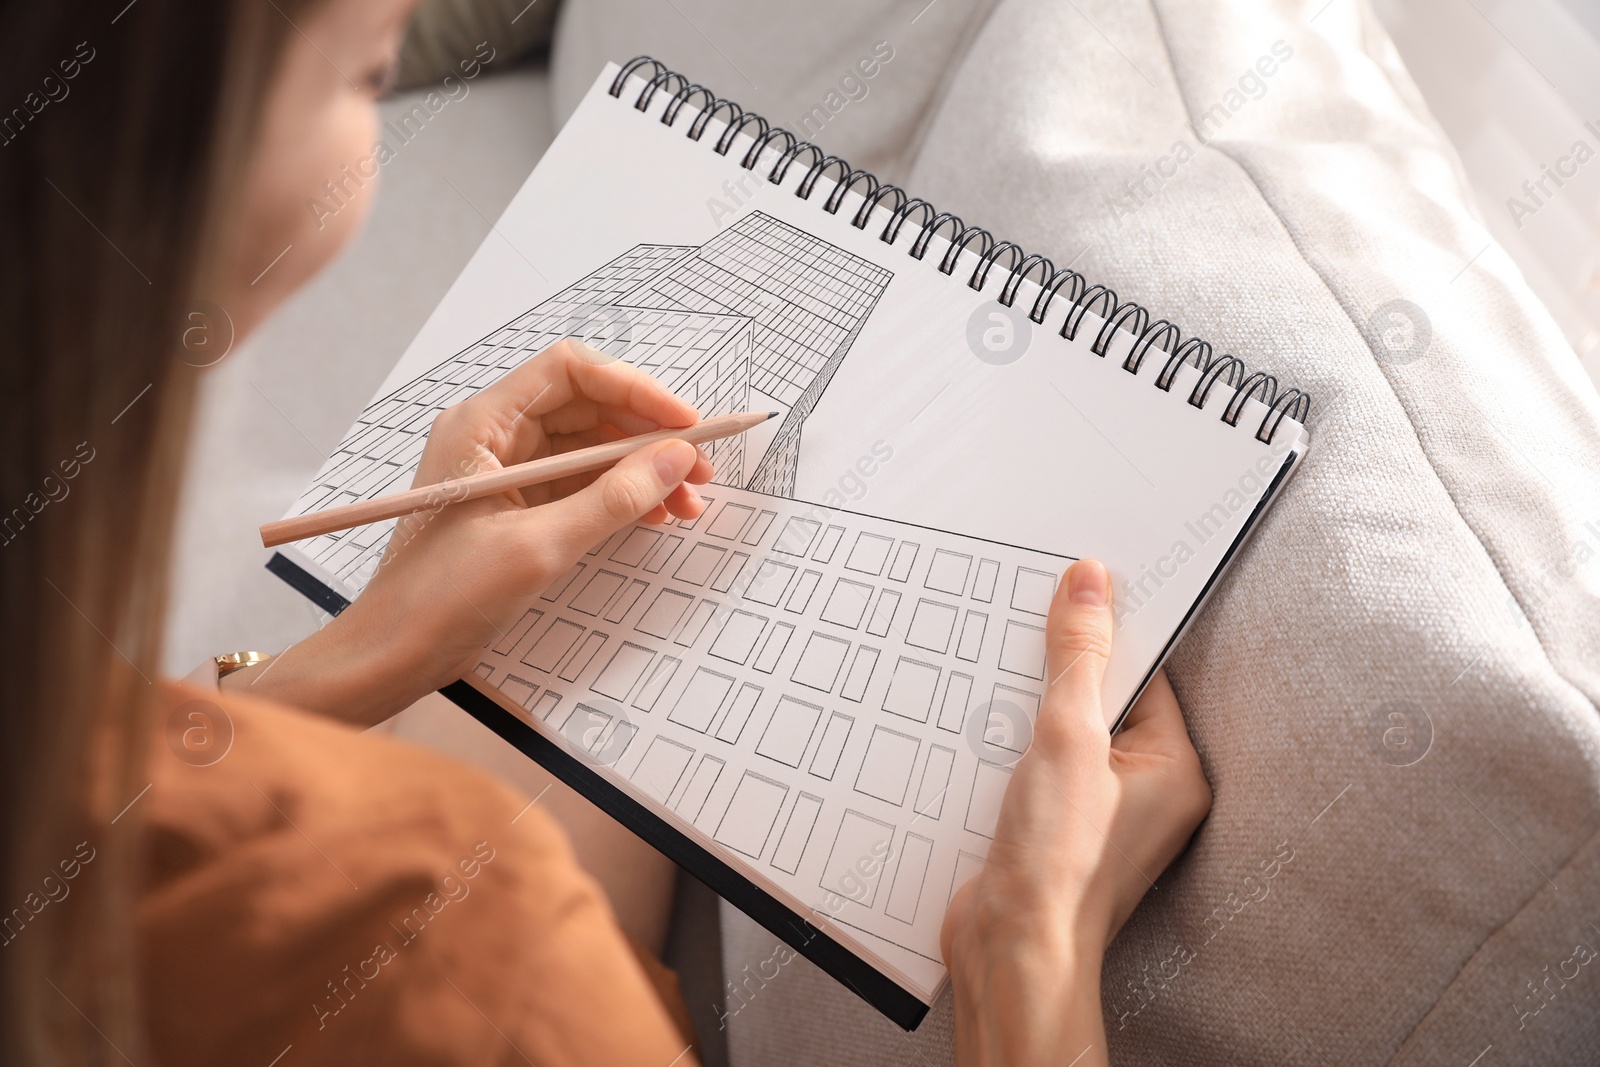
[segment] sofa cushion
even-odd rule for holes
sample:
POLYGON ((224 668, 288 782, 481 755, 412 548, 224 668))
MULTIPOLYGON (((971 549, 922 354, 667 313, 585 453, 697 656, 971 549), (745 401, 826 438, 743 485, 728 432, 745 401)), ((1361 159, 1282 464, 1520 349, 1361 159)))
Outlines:
POLYGON ((477 64, 493 60, 500 70, 549 45, 561 0, 422 0, 408 25, 400 57, 400 71, 397 82, 401 89, 438 86, 448 77, 461 78, 464 72, 475 73, 477 64))
POLYGON ((923 0, 915 5, 874 0, 859 3, 741 4, 718 0, 676 0, 672 3, 598 0, 566 3, 557 25, 551 61, 556 121, 569 117, 606 62, 650 53, 690 79, 889 181, 899 180, 955 66, 986 15, 993 0, 923 0))
MULTIPOLYGON (((1169 663, 1217 801, 1186 856, 1157 885, 1109 952, 1103 997, 1114 1062, 1135 1064, 1434 1063, 1510 1062, 1589 1063, 1600 1044, 1596 962, 1600 936, 1600 402, 1571 349, 1471 208, 1461 167, 1366 3, 1168 0, 1130 6, 1108 0, 1005 0, 966 7, 912 4, 819 3, 782 25, 726 0, 682 6, 692 28, 630 0, 569 3, 554 58, 558 100, 569 104, 602 60, 644 52, 787 125, 817 87, 798 76, 840 68, 875 37, 914 31, 945 8, 928 55, 943 57, 880 113, 870 101, 814 138, 831 152, 903 166, 909 191, 1084 273, 1313 395, 1311 457, 1169 663), (766 83, 759 99, 732 63, 766 83)), ((725 911, 725 971, 736 989, 726 1021, 735 1064, 950 1062, 948 998, 916 1034, 904 1035, 798 958, 771 981, 743 982, 776 947, 772 935, 725 911)))

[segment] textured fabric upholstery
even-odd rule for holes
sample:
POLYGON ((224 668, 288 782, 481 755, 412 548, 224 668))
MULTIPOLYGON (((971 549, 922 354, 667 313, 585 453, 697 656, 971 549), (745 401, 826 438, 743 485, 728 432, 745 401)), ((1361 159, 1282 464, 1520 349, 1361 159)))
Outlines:
MULTIPOLYGON (((1366 3, 1247 0, 876 2, 826 0, 783 15, 725 0, 661 6, 624 0, 572 0, 564 10, 553 58, 557 113, 569 110, 603 61, 645 52, 785 126, 809 109, 835 73, 883 39, 897 50, 870 90, 815 135, 819 144, 996 233, 1077 269, 1314 396, 1311 457, 1169 664, 1217 801, 1188 854, 1155 887, 1108 955, 1104 1000, 1114 1062, 1136 1064, 1441 1063, 1502 1062, 1593 1064, 1600 1048, 1600 716, 1600 403, 1572 351, 1471 207, 1460 166, 1366 3)), ((917 1033, 905 1036, 801 959, 769 981, 745 981, 775 950, 776 939, 725 907, 724 970, 745 991, 726 1018, 734 1064, 949 1062, 948 997, 917 1033)))

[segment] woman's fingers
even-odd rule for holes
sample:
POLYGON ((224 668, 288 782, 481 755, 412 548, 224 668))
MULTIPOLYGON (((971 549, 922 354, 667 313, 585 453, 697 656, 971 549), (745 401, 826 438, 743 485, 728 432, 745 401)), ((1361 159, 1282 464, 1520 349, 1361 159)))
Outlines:
POLYGON ((1104 566, 1095 560, 1081 560, 1068 569, 1057 589, 1050 610, 1046 635, 1046 675, 1048 688, 1035 733, 1041 742, 1048 737, 1066 740, 1085 736, 1108 735, 1101 708, 1101 686, 1112 643, 1112 619, 1109 576, 1104 566))
POLYGON ((1165 672, 1160 670, 1130 711, 1122 730, 1112 739, 1113 765, 1124 768, 1140 767, 1156 769, 1160 778, 1163 810, 1174 820, 1184 841, 1211 808, 1212 794, 1197 753, 1188 733, 1183 713, 1165 672))
POLYGON ((700 416, 692 406, 674 396, 650 374, 571 339, 557 342, 463 403, 475 407, 483 421, 504 423, 508 420, 539 420, 572 404, 574 410, 557 432, 565 432, 601 422, 627 422, 617 427, 630 434, 662 427, 691 426, 700 416))
MULTIPOLYGON (((521 490, 521 498, 526 505, 535 506, 579 492, 604 475, 604 468, 578 473, 521 490)), ((548 454, 554 455, 619 439, 623 436, 613 429, 597 428, 572 434, 556 435, 549 440, 548 454)), ((715 476, 715 467, 697 446, 696 460, 684 482, 694 485, 706 484, 715 476)), ((668 514, 689 518, 699 513, 687 514, 679 507, 672 506, 672 502, 681 492, 675 491, 673 497, 669 497, 667 509, 641 517, 642 522, 663 522, 668 514)), ((682 498, 699 506, 700 498, 692 492, 682 498)))
POLYGON ((663 502, 641 517, 636 521, 648 524, 657 524, 662 523, 673 517, 690 520, 698 517, 705 508, 705 502, 689 483, 689 478, 685 482, 670 492, 663 502))
POLYGON ((1125 719, 1112 744, 1116 749, 1150 751, 1189 746, 1187 730, 1179 704, 1164 670, 1157 671, 1125 719))
POLYGON ((652 514, 676 492, 699 461, 698 451, 686 441, 670 440, 635 452, 613 466, 581 490, 526 512, 522 519, 542 558, 564 561, 561 569, 619 529, 652 514))
POLYGON ((680 519, 691 520, 699 516, 706 506, 704 499, 700 496, 691 483, 691 479, 686 478, 683 484, 681 484, 669 494, 663 503, 664 509, 672 516, 680 519))
MULTIPOLYGON (((464 401, 440 413, 434 423, 415 483, 419 485, 520 463, 542 455, 618 437, 693 425, 700 414, 643 371, 571 339, 557 342, 464 401)), ((692 469, 689 479, 699 484, 713 476, 708 460, 692 469)), ((564 492, 577 488, 570 482, 564 492)))
MULTIPOLYGON (((548 440, 548 454, 555 455, 633 435, 623 434, 607 427, 597 427, 568 434, 564 433, 553 434, 548 440)), ((684 481, 696 484, 703 484, 715 477, 715 467, 700 446, 696 446, 697 461, 684 481)), ((586 481, 591 480, 595 472, 585 472, 586 481)))

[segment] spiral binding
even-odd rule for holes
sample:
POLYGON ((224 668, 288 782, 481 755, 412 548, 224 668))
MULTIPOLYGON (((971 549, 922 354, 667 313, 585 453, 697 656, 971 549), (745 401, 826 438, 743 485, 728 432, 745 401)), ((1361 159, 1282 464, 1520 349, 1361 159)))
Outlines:
POLYGON ((767 148, 781 143, 780 155, 767 175, 772 184, 781 183, 795 162, 805 157, 809 164, 795 194, 808 202, 818 182, 832 171, 837 183, 822 209, 836 215, 846 195, 859 188, 864 199, 850 223, 863 231, 886 198, 892 205, 879 239, 892 245, 908 221, 917 216, 920 229, 908 252, 914 259, 923 260, 934 238, 946 232, 950 244, 937 269, 951 276, 961 255, 976 242, 978 260, 967 285, 980 291, 1003 256, 1009 274, 997 298, 1005 307, 1013 307, 1021 284, 1035 273, 1040 292, 1028 314, 1032 322, 1042 324, 1052 304, 1064 288, 1071 302, 1059 334, 1074 340, 1085 315, 1093 311, 1104 321, 1089 347, 1102 358, 1118 329, 1126 329, 1137 338, 1121 366, 1136 375, 1153 350, 1165 354, 1165 362, 1153 384, 1169 393, 1180 368, 1190 362, 1202 373, 1187 397, 1189 404, 1203 408, 1217 382, 1224 381, 1235 393, 1224 407, 1221 420, 1236 427, 1248 400, 1255 396, 1268 408, 1254 436, 1269 445, 1285 416, 1302 423, 1310 410, 1310 395, 1296 388, 1279 389, 1276 377, 1263 372, 1247 373, 1244 363, 1230 354, 1214 354, 1213 345, 1197 337, 1183 338, 1178 327, 1165 319, 1153 320, 1145 307, 1131 301, 1120 302, 1112 288, 1090 283, 1083 275, 1008 241, 997 241, 990 233, 878 179, 749 111, 676 73, 654 58, 641 55, 624 64, 608 90, 619 100, 629 78, 637 72, 647 79, 633 106, 646 112, 658 91, 672 93, 659 121, 670 127, 692 101, 700 108, 685 134, 698 143, 712 120, 723 115, 727 124, 713 149, 726 157, 741 134, 748 133, 754 140, 739 162, 744 169, 753 170, 767 148))

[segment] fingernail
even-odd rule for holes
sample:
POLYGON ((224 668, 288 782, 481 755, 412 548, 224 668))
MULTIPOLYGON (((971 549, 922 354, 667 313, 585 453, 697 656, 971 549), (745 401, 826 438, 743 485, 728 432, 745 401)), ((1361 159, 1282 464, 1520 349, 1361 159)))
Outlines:
POLYGON ((681 483, 695 462, 696 453, 693 447, 682 441, 669 441, 658 450, 653 460, 655 470, 662 484, 668 486, 674 486, 681 483))
POLYGON ((1081 560, 1070 568, 1067 575, 1069 597, 1072 602, 1085 605, 1102 606, 1107 602, 1109 590, 1109 577, 1103 565, 1096 560, 1081 560))

